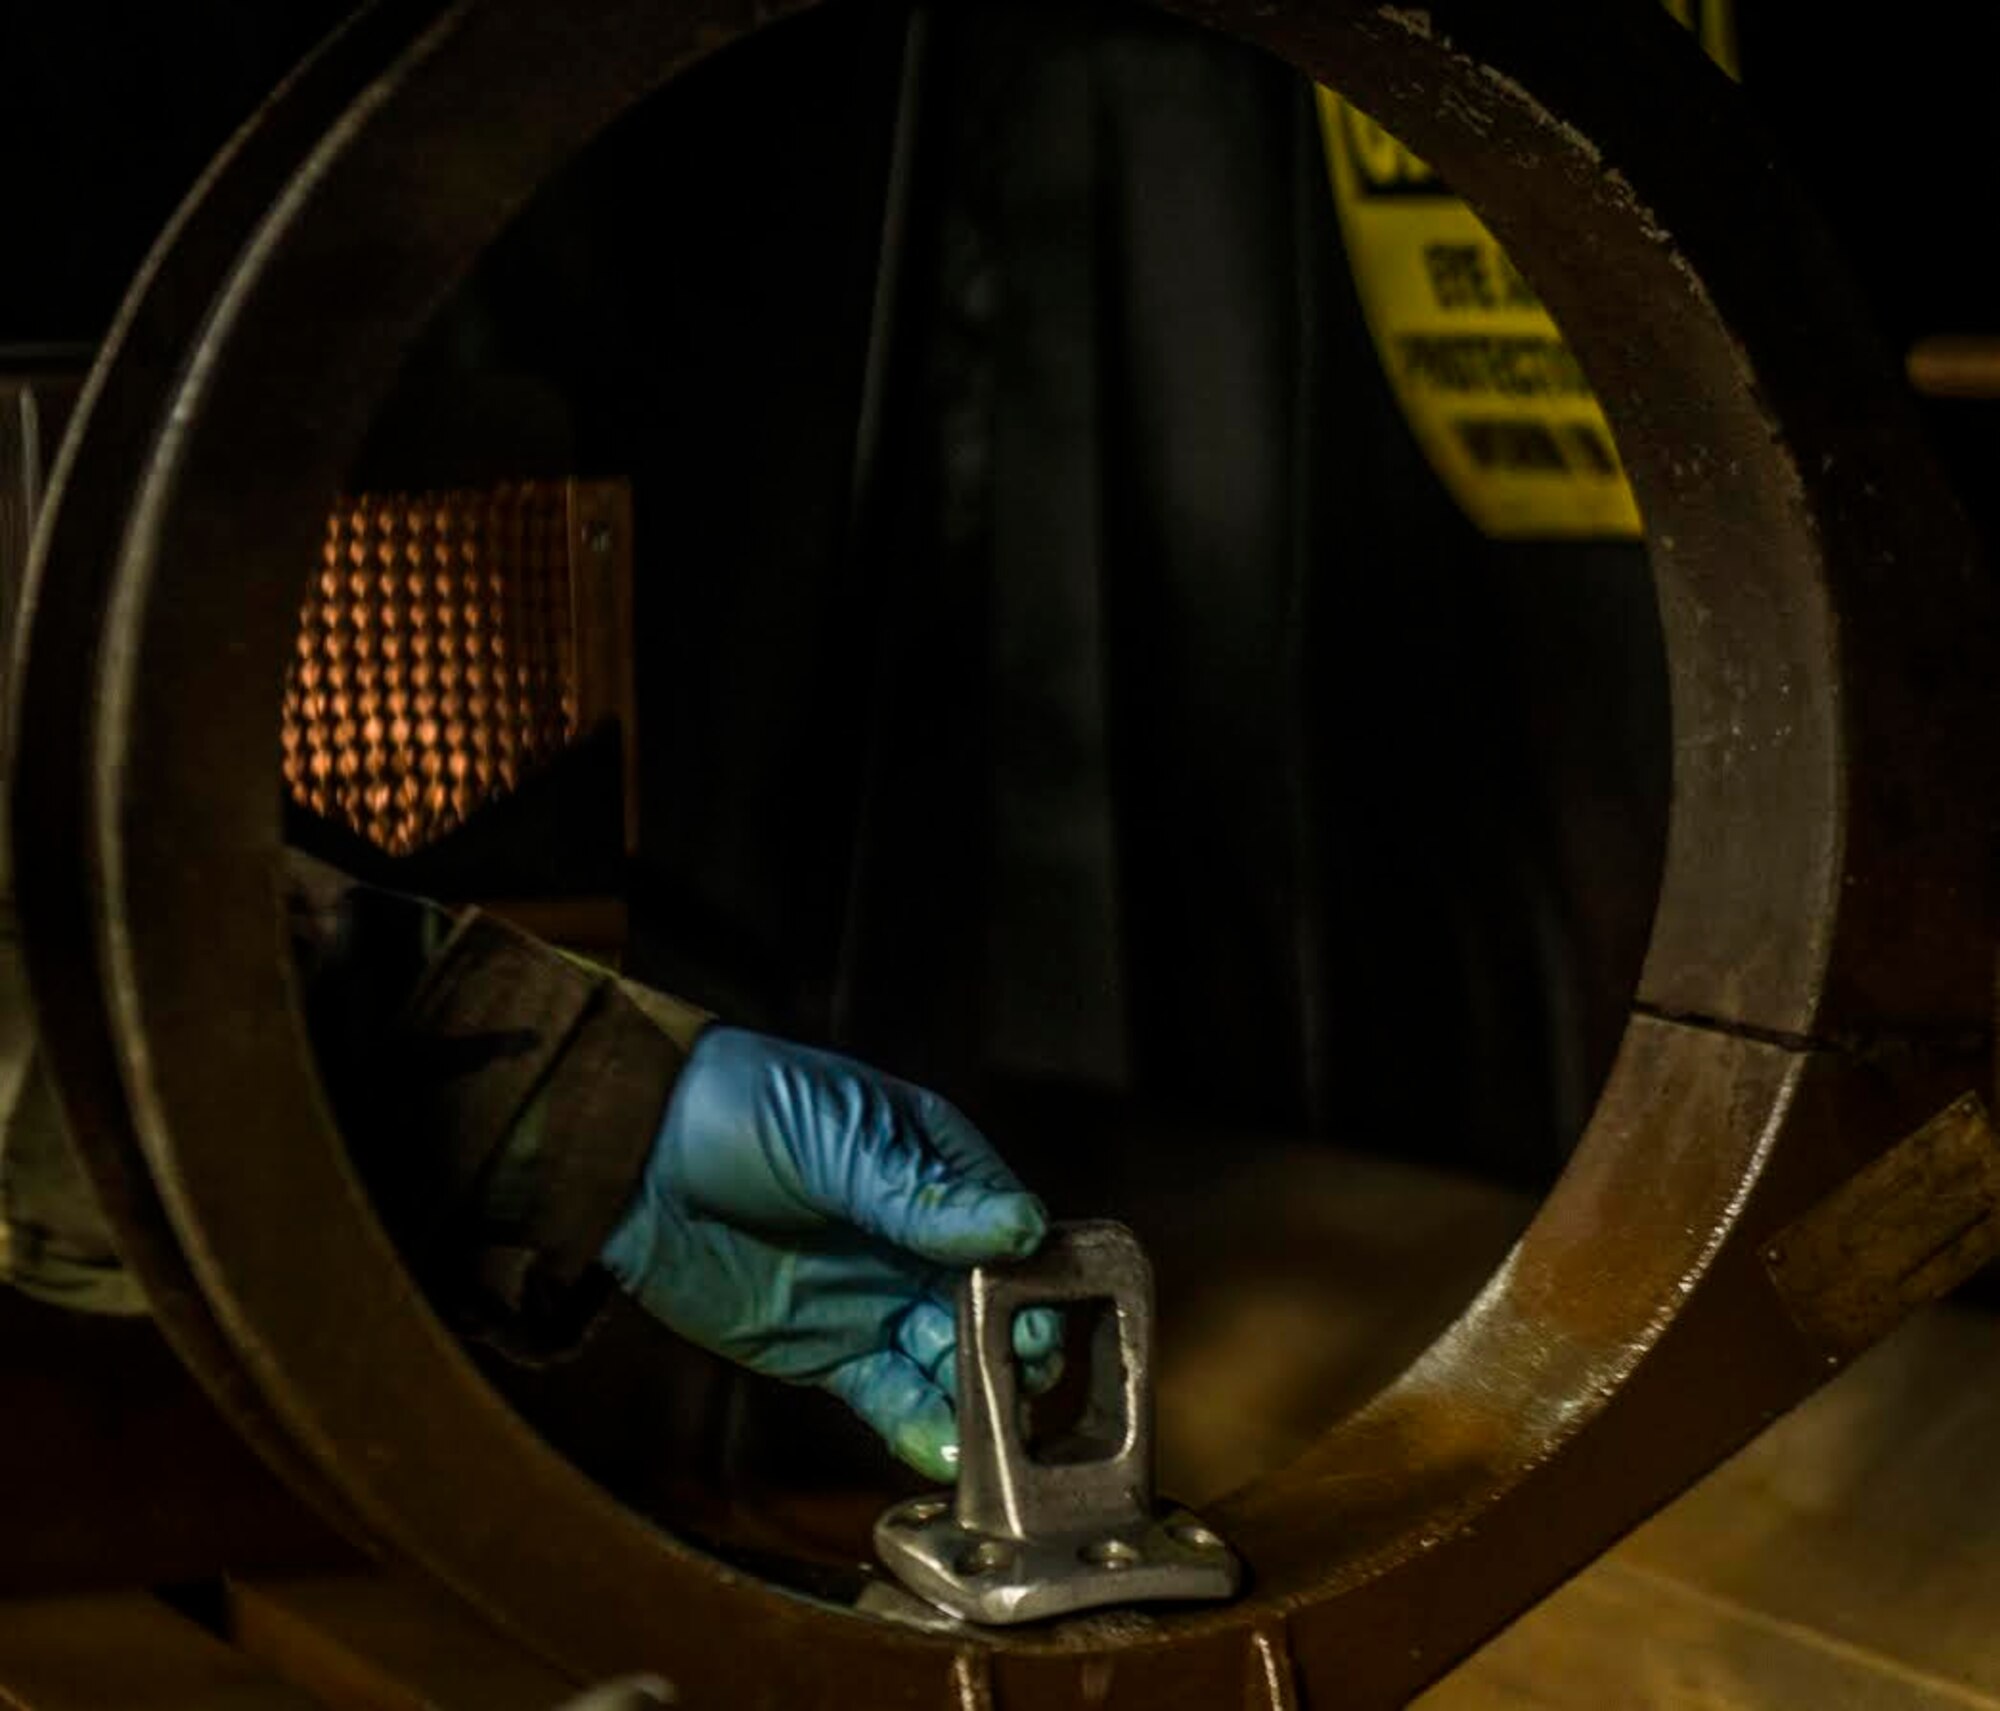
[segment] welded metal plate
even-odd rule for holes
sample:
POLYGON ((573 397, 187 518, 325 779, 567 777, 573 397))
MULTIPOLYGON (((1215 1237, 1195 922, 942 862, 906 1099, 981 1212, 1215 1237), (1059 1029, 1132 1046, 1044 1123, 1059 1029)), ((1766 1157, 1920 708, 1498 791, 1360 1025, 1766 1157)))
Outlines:
POLYGON ((943 1499, 919 1499, 893 1508, 878 1521, 874 1540, 882 1559, 913 1592, 948 1613, 979 1624, 1006 1625, 1054 1617, 1103 1606, 1146 1602, 1222 1600, 1233 1596, 1240 1584, 1240 1566, 1226 1544, 1194 1515, 1182 1509, 1106 1527, 1086 1527, 1022 1541, 1009 1540, 966 1527, 943 1499))
POLYGON ((960 1288, 958 1316, 959 1480, 955 1500, 922 1498, 891 1507, 876 1524, 875 1541, 880 1560, 910 1589, 952 1615, 980 1623, 1010 1625, 1114 1604, 1224 1599, 1238 1590, 1241 1565, 1219 1535, 1186 1510, 1157 1508, 1152 1491, 1152 1281, 1150 1267, 1133 1233, 1114 1222, 1059 1225, 1030 1260, 973 1268, 960 1288), (1028 1307, 1098 1302, 1110 1309, 1095 1347, 1070 1353, 1089 1360, 1088 1399, 1068 1449, 1040 1459, 1027 1443, 1011 1335, 1015 1317, 1028 1307))

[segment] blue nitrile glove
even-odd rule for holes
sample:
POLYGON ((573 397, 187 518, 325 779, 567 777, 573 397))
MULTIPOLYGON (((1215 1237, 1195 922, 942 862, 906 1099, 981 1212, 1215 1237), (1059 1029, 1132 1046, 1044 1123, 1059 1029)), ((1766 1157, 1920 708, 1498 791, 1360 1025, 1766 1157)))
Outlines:
MULTIPOLYGON (((942 1097, 835 1054, 717 1024, 701 1033, 675 1087, 636 1200, 603 1249, 603 1264, 650 1313, 686 1338, 766 1375, 825 1387, 850 1405, 903 1459, 935 1479, 952 1479, 958 1452, 951 1399, 956 1387, 955 1274, 974 1263, 1031 1254, 1046 1234, 1046 1215, 971 1123, 942 1097)), ((1060 1320, 1046 1308, 1019 1315, 1013 1337, 1031 1390, 1053 1381, 1059 1357, 1060 1320)))

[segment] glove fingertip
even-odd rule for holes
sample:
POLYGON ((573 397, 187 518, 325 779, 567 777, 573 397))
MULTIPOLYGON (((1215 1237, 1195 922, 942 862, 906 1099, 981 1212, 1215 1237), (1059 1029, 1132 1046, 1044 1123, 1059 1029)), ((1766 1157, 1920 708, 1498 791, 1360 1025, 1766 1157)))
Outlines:
POLYGON ((1021 1387, 1028 1396, 1041 1396, 1053 1389, 1063 1376, 1065 1365, 1063 1353, 1059 1349, 1045 1356, 1022 1363, 1021 1387))
POLYGON ((975 1228, 989 1246, 989 1252, 980 1257, 996 1259, 1029 1257, 1039 1248, 1046 1236, 1049 1224, 1046 1208, 1038 1197, 1024 1191, 1002 1190, 986 1194, 979 1208, 975 1228))
POLYGON ((908 1444, 892 1442, 891 1446, 902 1460, 929 1479, 946 1484, 956 1481, 960 1454, 954 1426, 948 1433, 941 1435, 927 1435, 908 1444))
POLYGON ((933 1391, 924 1404, 879 1427, 888 1446, 897 1457, 927 1477, 947 1484, 956 1479, 959 1451, 955 1414, 941 1392, 933 1391))
POLYGON ((1062 1318, 1054 1308, 1036 1307, 1022 1310, 1015 1315, 1012 1337, 1014 1351, 1023 1361, 1031 1361, 1045 1356, 1058 1349, 1062 1341, 1062 1318))
POLYGON ((1023 1193, 1010 1197, 1019 1203, 1014 1216, 1011 1252, 1014 1257, 1029 1257, 1040 1247, 1048 1233, 1049 1219, 1046 1205, 1035 1195, 1023 1193))
POLYGON ((954 1267, 1029 1256, 1040 1246, 1048 1230, 1048 1216, 1040 1201, 1025 1191, 976 1189, 963 1183, 927 1186, 906 1202, 900 1217, 886 1221, 891 1239, 929 1259, 954 1267))
POLYGON ((822 1381, 877 1433, 896 1456, 932 1479, 947 1483, 955 1478, 959 1451, 955 1414, 947 1397, 905 1354, 878 1350, 841 1367, 822 1381))

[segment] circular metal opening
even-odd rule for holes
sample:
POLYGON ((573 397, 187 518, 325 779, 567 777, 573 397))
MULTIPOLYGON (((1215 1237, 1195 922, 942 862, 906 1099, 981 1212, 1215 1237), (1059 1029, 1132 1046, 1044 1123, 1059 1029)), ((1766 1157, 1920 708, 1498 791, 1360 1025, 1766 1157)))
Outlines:
MULTIPOLYGON (((1666 880, 1637 1012, 1585 1143, 1519 1248, 1456 1326, 1376 1402, 1215 1515, 1256 1576, 1245 1603, 1086 1644, 1125 1649, 1119 1684, 1140 1696, 1240 1693, 1247 1645, 1387 1705, 1805 1389, 1826 1365, 1760 1285, 1753 1244, 1961 1089, 1984 1047, 1985 773, 1938 710, 1983 664, 1983 612, 1953 518, 1895 428, 1897 407, 1807 212, 1756 156, 1755 128, 1640 8, 1499 18, 1476 6, 1408 10, 1332 4, 1188 8, 1348 90, 1478 203, 1559 316, 1609 407, 1649 519, 1673 674, 1677 789, 1666 880), (1853 1060, 1821 1043, 1889 1034, 1932 1041, 1868 1083, 1857 1128, 1853 1060), (1948 825, 1920 806, 1971 797, 1982 809, 1948 825), (1694 1380, 1721 1367, 1733 1380, 1720 1404, 1694 1380)), ((717 43, 692 8, 633 7, 584 32, 546 0, 465 0, 403 47, 360 33, 364 96, 314 145, 339 100, 309 77, 272 114, 177 232, 107 355, 41 559, 18 792, 45 816, 18 864, 38 1004, 83 1146, 104 1182, 142 1156, 159 1201, 131 1205, 162 1320, 237 1378, 240 1411, 324 1473, 357 1515, 576 1669, 655 1664, 696 1696, 741 1684, 715 1633, 746 1637, 761 1683, 803 1705, 864 1679, 878 1698, 957 1695, 965 1670, 1032 1673, 1076 1652, 1034 1639, 967 1663, 951 1641, 885 1630, 728 1575, 624 1514, 490 1402, 481 1378, 410 1291, 334 1135, 308 1068, 269 905, 279 841, 265 760, 279 686, 264 668, 215 670, 214 609, 229 610, 244 662, 276 661, 294 618, 294 587, 267 567, 299 561, 371 404, 441 291, 542 179, 614 115, 717 43), (160 292, 205 240, 217 294, 164 413, 145 335, 176 320, 160 292), (360 251, 370 262, 367 310, 328 316, 323 280, 360 251), (300 1274, 341 1279, 337 1294, 297 1291, 300 1274), (390 1453, 355 1456, 393 1418, 390 1453)))

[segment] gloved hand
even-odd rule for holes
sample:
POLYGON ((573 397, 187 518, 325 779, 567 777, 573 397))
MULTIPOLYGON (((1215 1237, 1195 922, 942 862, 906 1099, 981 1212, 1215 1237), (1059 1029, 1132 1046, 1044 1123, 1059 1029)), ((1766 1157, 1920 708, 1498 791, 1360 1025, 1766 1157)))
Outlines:
MULTIPOLYGON (((634 1203, 602 1250, 603 1264, 651 1314, 690 1340, 764 1374, 824 1387, 847 1402, 904 1460, 935 1479, 952 1479, 958 1451, 951 1399, 956 1387, 955 1273, 975 1263, 1031 1254, 1046 1234, 1046 1215, 969 1121, 942 1097, 832 1053, 718 1025, 704 1030, 677 1082, 634 1203)), ((1057 1314, 1039 1308, 1018 1316, 1013 1339, 1031 1391, 1053 1382, 1060 1357, 1057 1314)))

